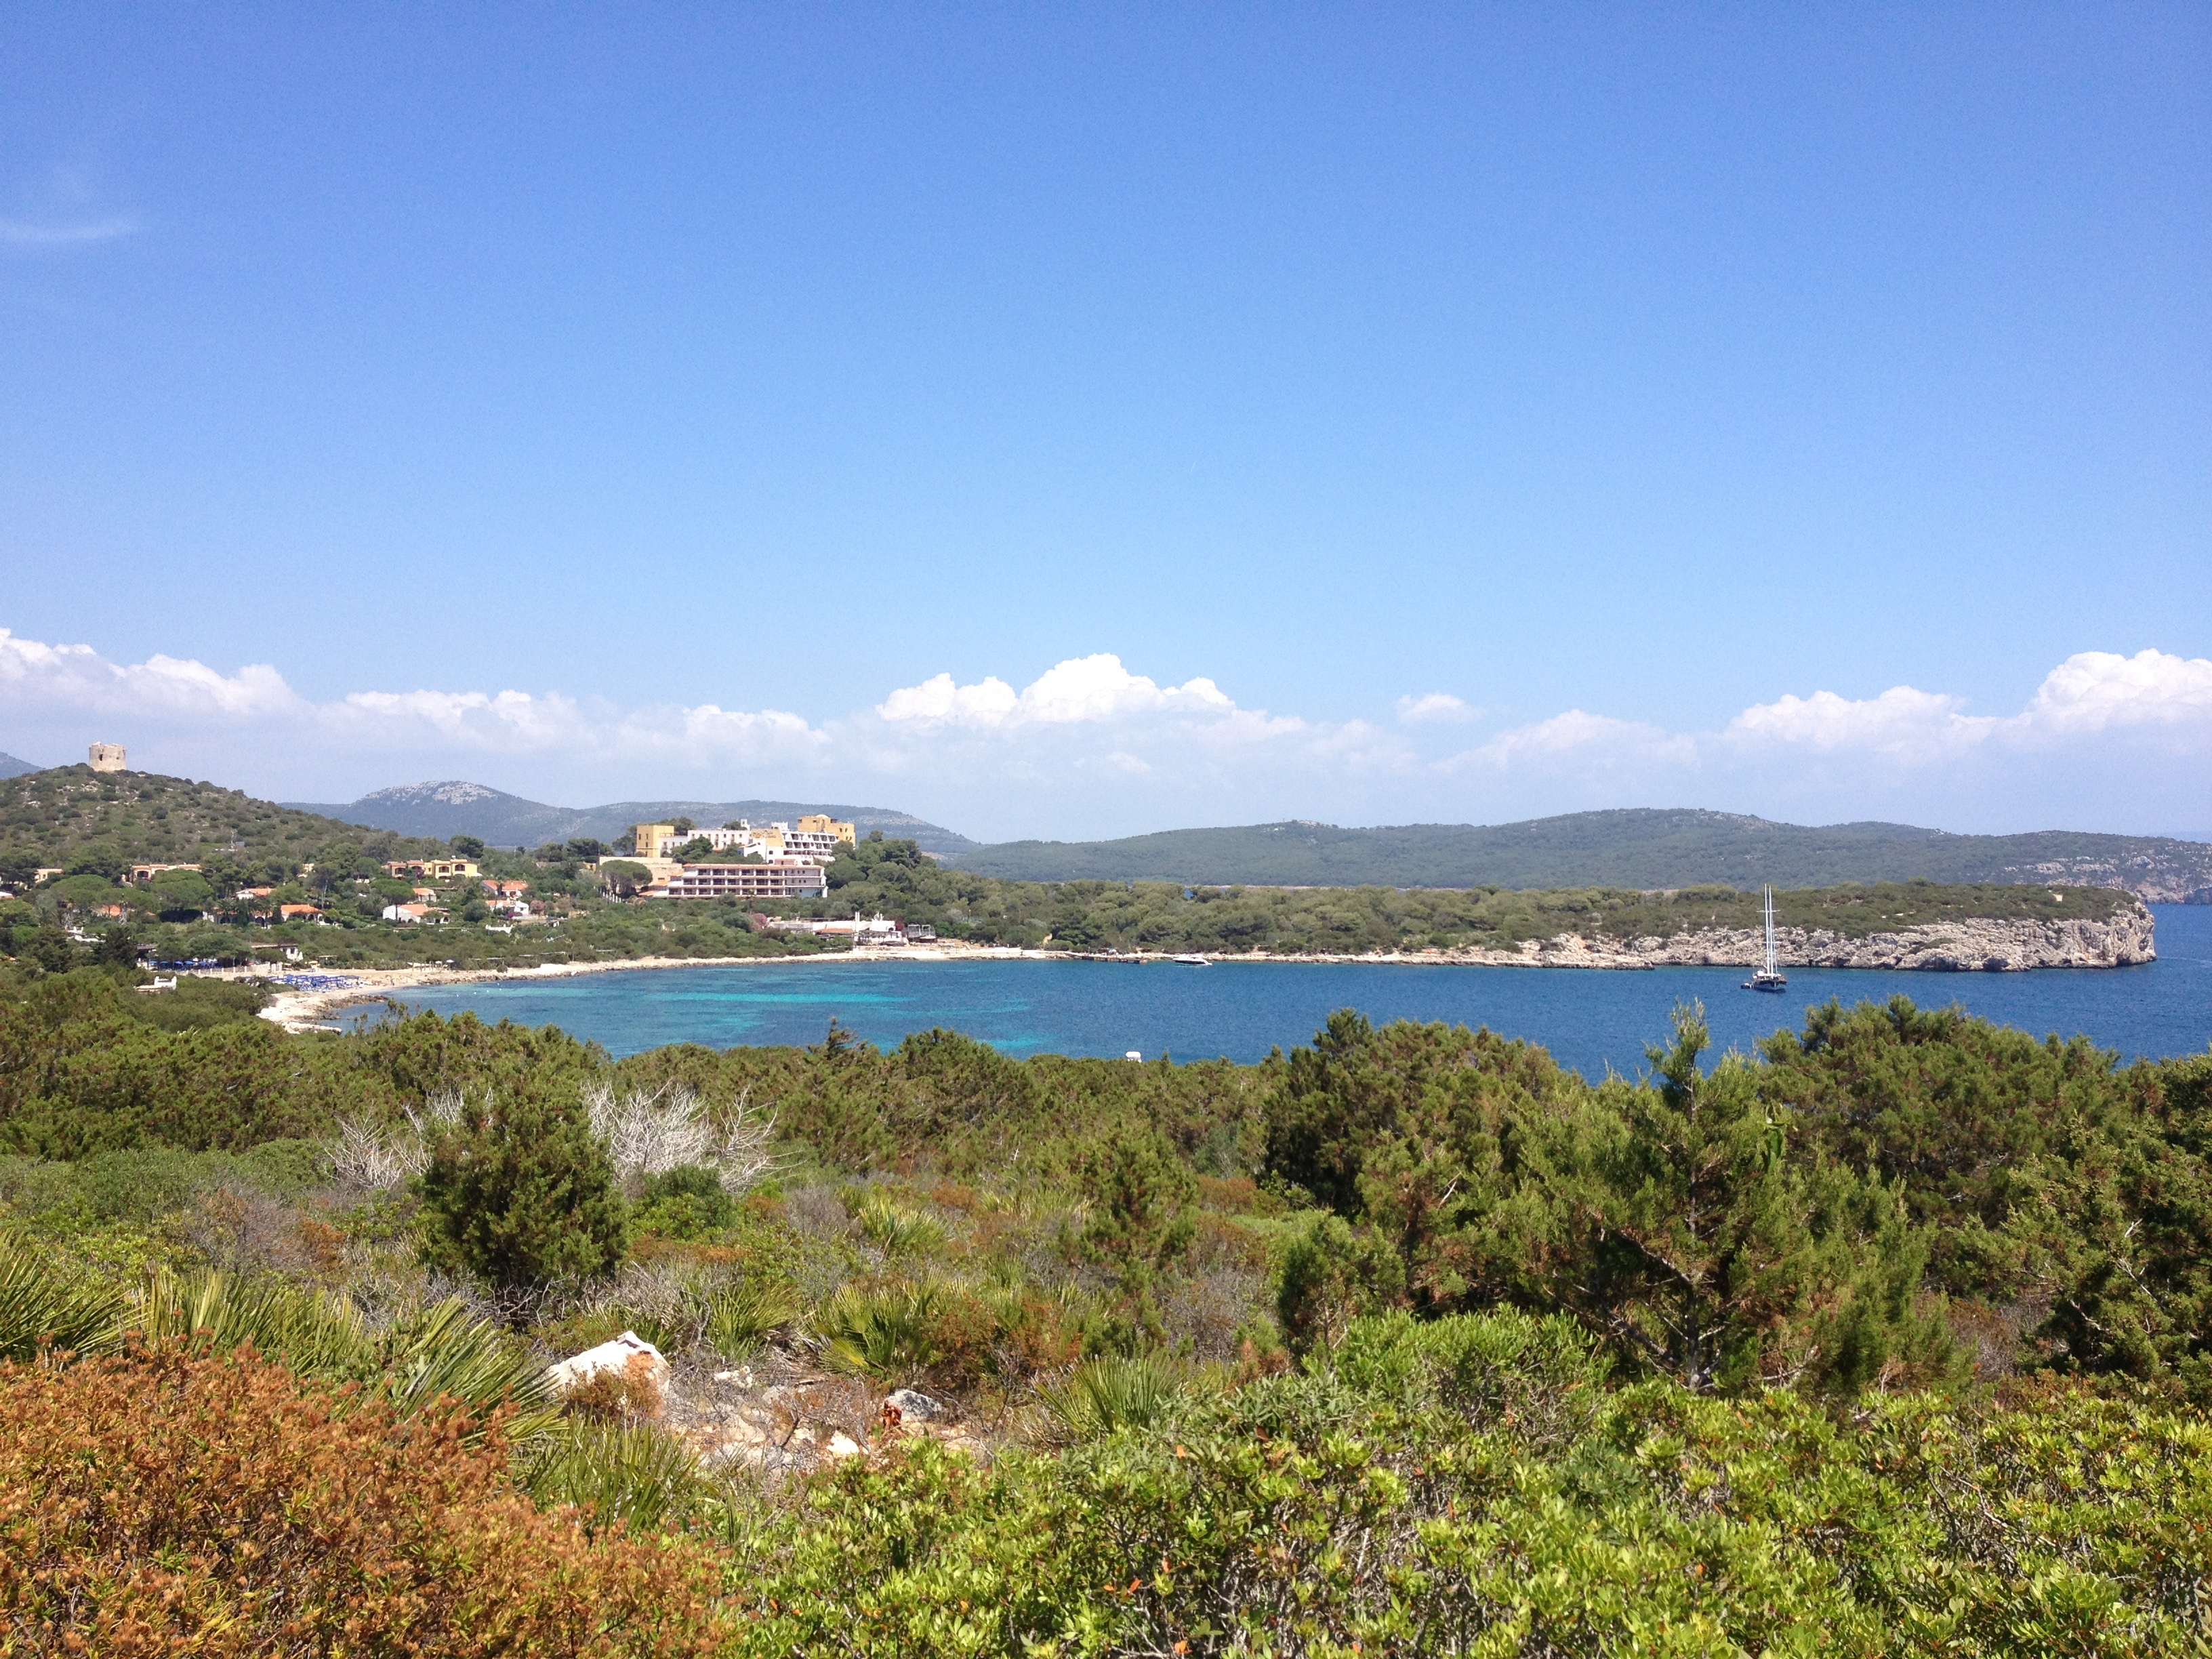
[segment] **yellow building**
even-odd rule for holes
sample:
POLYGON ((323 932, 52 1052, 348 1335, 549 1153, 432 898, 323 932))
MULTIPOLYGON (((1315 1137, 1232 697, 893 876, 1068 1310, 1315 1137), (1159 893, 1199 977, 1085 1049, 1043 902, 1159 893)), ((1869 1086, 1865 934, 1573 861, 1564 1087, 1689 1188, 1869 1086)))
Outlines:
POLYGON ((823 813, 803 816, 796 823, 795 828, 799 832, 830 835, 834 841, 855 843, 857 839, 854 824, 851 822, 833 820, 823 813))
POLYGON ((657 859, 661 856, 661 842, 664 837, 672 836, 677 833, 673 823, 641 823, 635 826, 633 833, 634 850, 637 856, 643 859, 657 859))
POLYGON ((386 862, 384 866, 389 874, 396 878, 416 874, 436 881, 478 877, 480 869, 473 860, 457 859, 440 859, 406 860, 386 862))

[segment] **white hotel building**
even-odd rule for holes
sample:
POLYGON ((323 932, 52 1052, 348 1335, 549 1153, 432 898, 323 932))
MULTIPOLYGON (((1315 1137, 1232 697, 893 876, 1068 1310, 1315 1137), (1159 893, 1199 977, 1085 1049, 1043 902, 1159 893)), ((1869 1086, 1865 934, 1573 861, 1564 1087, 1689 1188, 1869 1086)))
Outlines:
POLYGON ((647 897, 684 898, 739 897, 765 899, 821 897, 827 889, 823 867, 797 858, 758 864, 687 864, 644 890, 647 897))

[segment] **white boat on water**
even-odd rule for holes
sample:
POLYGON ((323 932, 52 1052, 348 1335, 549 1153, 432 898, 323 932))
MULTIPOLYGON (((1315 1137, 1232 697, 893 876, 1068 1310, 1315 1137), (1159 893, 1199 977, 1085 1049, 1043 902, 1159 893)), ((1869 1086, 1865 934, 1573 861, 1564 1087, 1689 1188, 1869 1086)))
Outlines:
POLYGON ((1198 966, 1203 967, 1210 965, 1206 957, 1200 954, 1190 953, 1176 955, 1170 959, 1174 963, 1182 965, 1198 966))
POLYGON ((1764 888, 1764 922, 1765 951, 1764 963, 1741 988, 1760 992, 1780 993, 1786 989, 1787 981, 1778 964, 1773 896, 1771 884, 1764 888))

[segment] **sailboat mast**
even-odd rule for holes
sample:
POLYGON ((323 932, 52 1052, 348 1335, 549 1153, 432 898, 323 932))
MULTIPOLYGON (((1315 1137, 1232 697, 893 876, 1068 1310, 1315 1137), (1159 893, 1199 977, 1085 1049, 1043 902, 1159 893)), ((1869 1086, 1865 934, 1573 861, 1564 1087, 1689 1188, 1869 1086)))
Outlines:
POLYGON ((1770 884, 1764 887, 1765 973, 1770 975, 1777 975, 1778 969, 1772 889, 1770 884))

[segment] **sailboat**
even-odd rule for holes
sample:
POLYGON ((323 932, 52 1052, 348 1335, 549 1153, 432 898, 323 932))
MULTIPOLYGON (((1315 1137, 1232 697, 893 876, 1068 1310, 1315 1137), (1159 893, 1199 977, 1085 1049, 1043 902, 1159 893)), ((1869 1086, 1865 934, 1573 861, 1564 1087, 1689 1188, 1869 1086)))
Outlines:
POLYGON ((1742 987, 1759 992, 1780 993, 1786 989, 1787 981, 1778 964, 1773 896, 1771 885, 1764 887, 1764 923, 1765 952, 1764 963, 1742 987))

